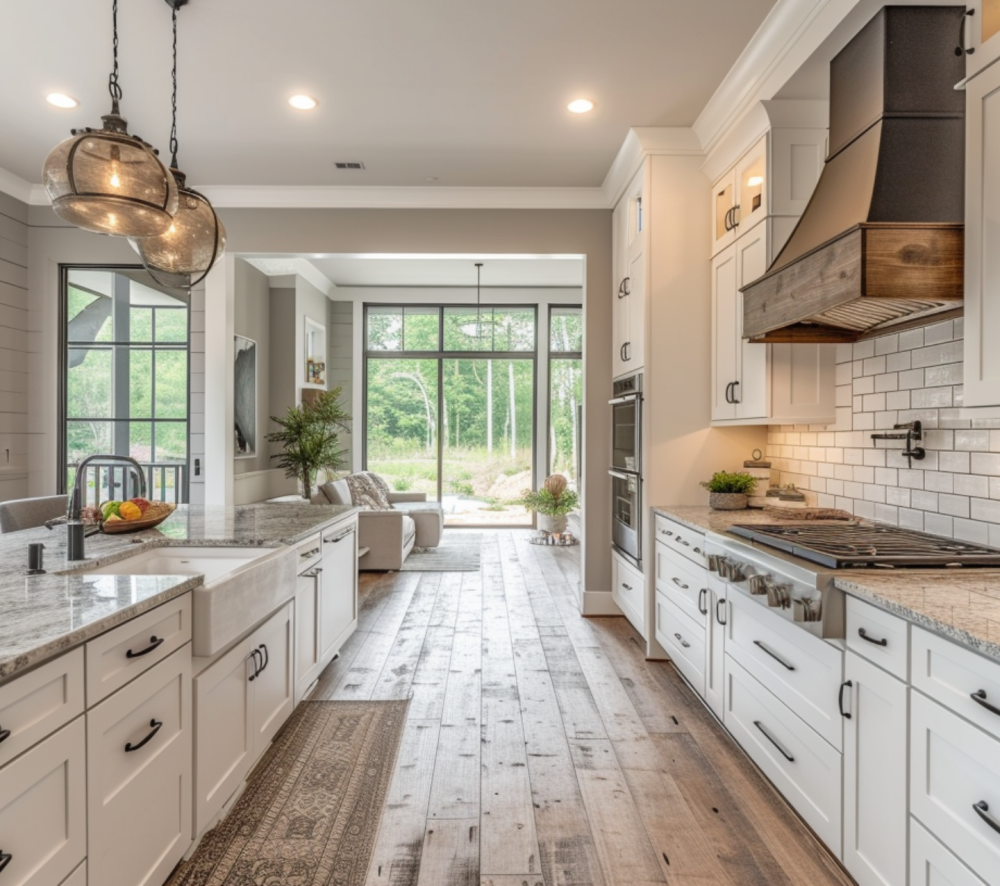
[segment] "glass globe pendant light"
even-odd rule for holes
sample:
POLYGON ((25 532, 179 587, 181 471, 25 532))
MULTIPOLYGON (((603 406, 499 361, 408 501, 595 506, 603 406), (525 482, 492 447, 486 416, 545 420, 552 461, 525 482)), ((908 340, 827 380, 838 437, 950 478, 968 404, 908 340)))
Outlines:
POLYGON ((113 0, 113 70, 108 81, 112 103, 111 114, 102 117, 104 126, 100 129, 72 130, 72 137, 58 144, 48 155, 43 168, 43 184, 57 215, 76 226, 94 232, 120 236, 152 236, 163 232, 169 227, 178 204, 178 194, 176 182, 150 145, 137 136, 128 134, 127 122, 120 114, 119 105, 122 95, 118 80, 117 0, 113 0))
POLYGON ((198 192, 186 186, 186 175, 178 169, 177 110, 177 11, 189 0, 165 0, 173 9, 172 127, 170 141, 172 175, 176 179, 179 191, 179 203, 177 212, 167 230, 155 236, 131 239, 131 243, 139 254, 148 272, 163 285, 175 288, 188 288, 202 281, 225 251, 226 232, 209 200, 198 192))

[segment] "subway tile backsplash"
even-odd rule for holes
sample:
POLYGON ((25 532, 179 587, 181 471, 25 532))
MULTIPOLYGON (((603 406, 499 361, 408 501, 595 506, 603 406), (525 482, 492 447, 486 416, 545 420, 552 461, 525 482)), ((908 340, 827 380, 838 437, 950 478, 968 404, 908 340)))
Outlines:
POLYGON ((772 462, 772 481, 784 485, 792 483, 804 491, 810 504, 843 509, 856 515, 963 540, 1000 547, 1000 419, 973 419, 962 415, 963 320, 958 319, 837 347, 836 390, 836 424, 829 426, 802 425, 769 427, 767 454, 772 462), (923 423, 926 459, 909 464, 902 454, 904 441, 872 441, 870 434, 917 418, 923 423))

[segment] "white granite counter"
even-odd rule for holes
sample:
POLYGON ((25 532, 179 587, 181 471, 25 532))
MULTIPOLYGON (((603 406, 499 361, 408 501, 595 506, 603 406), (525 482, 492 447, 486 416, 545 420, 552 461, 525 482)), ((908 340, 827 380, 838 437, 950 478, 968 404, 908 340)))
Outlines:
POLYGON ((84 576, 77 572, 120 560, 150 548, 173 545, 194 546, 246 546, 269 547, 295 544, 326 526, 356 512, 356 508, 345 506, 312 506, 298 503, 283 505, 252 505, 235 507, 181 506, 160 527, 131 534, 91 536, 85 540, 86 561, 66 563, 67 528, 41 528, 0 535, 0 683, 7 679, 179 595, 202 583, 201 576, 84 576), (45 575, 27 576, 27 546, 31 541, 45 544, 45 575))
MULTIPOLYGON (((848 593, 918 625, 967 646, 984 655, 1000 660, 1000 569, 976 568, 965 570, 946 569, 866 570, 845 570, 835 574, 835 586, 848 593)), ((697 531, 725 534, 733 524, 773 523, 776 519, 759 508, 736 511, 715 511, 707 507, 683 506, 653 507, 654 512, 673 519, 697 531)), ((736 537, 744 544, 748 540, 736 537)))

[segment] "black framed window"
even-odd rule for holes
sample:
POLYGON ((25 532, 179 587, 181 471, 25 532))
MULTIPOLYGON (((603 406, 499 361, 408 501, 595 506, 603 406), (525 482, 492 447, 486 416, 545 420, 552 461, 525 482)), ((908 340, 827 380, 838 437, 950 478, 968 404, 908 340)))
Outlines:
POLYGON ((583 390, 583 306, 551 306, 549 312, 549 419, 548 472, 565 474, 572 489, 579 490, 582 467, 583 390))

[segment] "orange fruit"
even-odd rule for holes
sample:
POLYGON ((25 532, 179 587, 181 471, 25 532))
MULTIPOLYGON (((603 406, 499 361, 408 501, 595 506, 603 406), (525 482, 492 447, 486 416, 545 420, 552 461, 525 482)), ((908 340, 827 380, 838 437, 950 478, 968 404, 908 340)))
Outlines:
POLYGON ((138 519, 142 516, 142 512, 139 506, 132 502, 124 502, 119 509, 119 514, 123 520, 134 520, 138 519))

